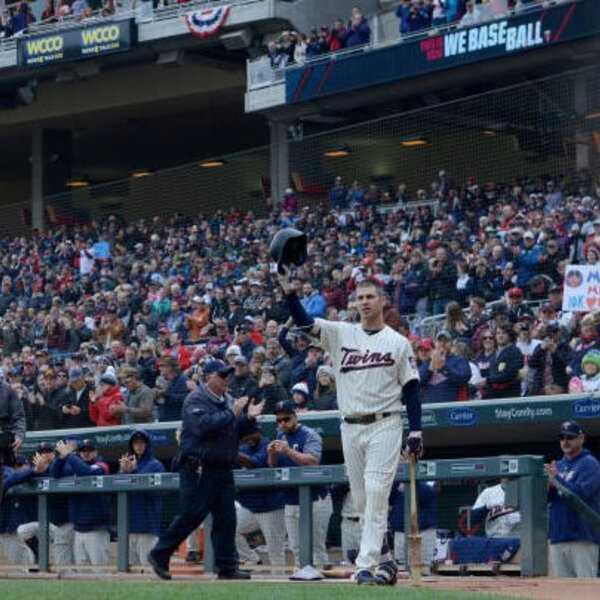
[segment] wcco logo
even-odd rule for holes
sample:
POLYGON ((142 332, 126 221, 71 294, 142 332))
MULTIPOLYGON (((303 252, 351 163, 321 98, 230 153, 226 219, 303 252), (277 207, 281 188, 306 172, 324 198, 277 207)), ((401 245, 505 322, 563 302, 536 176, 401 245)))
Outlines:
POLYGON ((82 40, 83 45, 89 46, 90 45, 100 44, 110 42, 119 39, 120 33, 120 28, 115 25, 110 26, 104 26, 86 30, 81 32, 82 40))
POLYGON ((31 40, 26 41, 27 54, 31 56, 36 55, 52 53, 57 52, 62 50, 64 46, 64 40, 62 36, 51 36, 53 37, 48 37, 31 40))

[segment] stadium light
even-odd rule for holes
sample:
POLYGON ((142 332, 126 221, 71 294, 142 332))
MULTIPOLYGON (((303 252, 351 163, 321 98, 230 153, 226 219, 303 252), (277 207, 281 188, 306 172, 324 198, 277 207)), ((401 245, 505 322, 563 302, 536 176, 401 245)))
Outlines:
POLYGON ((87 177, 76 177, 78 178, 73 178, 66 181, 66 186, 73 189, 86 187, 90 185, 90 183, 87 177))
POLYGON ((149 168, 151 169, 137 169, 132 175, 133 178, 143 178, 151 176, 154 174, 155 170, 154 168, 149 168))
POLYGON ((199 165, 202 168, 213 168, 225 166, 228 162, 224 159, 222 158, 218 158, 216 159, 212 159, 201 162, 199 165))
POLYGON ((483 135, 486 137, 495 137, 496 133, 496 132, 490 129, 485 129, 487 130, 483 130, 483 135))
POLYGON ((405 137, 400 139, 400 144, 404 147, 411 147, 422 146, 427 144, 427 140, 422 136, 417 135, 413 136, 405 137))
POLYGON ((344 157, 349 155, 351 151, 347 145, 342 147, 324 151, 324 156, 329 158, 333 158, 344 157))

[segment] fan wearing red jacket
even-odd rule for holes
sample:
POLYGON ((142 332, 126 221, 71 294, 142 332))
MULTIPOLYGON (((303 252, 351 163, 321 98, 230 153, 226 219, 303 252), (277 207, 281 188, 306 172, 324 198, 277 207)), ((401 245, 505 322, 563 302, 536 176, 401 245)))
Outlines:
POLYGON ((112 409, 115 405, 124 403, 125 401, 116 380, 115 376, 110 373, 105 373, 100 377, 98 390, 96 392, 90 391, 90 395, 89 414, 90 418, 98 427, 119 425, 121 421, 120 413, 114 414, 112 409))

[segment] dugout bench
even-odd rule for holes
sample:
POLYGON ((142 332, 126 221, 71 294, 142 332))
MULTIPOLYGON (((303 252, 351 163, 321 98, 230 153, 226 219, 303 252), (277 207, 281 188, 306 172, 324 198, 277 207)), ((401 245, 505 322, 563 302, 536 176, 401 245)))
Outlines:
MULTIPOLYGON (((521 510, 521 574, 527 576, 547 575, 547 480, 543 471, 543 457, 524 455, 460 459, 422 461, 418 463, 417 478, 421 480, 458 481, 509 478, 506 494, 506 505, 521 510)), ((176 472, 138 475, 123 474, 93 477, 72 477, 58 479, 39 477, 27 484, 12 488, 8 493, 19 495, 36 495, 38 499, 38 518, 40 525, 39 548, 39 570, 49 572, 49 522, 48 495, 88 494, 93 493, 115 494, 117 498, 117 545, 118 549, 117 570, 126 573, 129 569, 128 531, 129 527, 129 493, 135 491, 176 491, 179 487, 179 476, 176 472)), ((257 488, 299 487, 300 518, 302 523, 312 523, 311 485, 328 485, 347 482, 345 467, 341 465, 317 465, 319 466, 246 470, 235 470, 235 487, 248 489, 257 488)), ((304 526, 299 528, 301 565, 312 564, 312 526, 304 526)), ((214 563, 210 541, 210 519, 206 521, 204 564, 205 571, 213 571, 214 563)), ((399 463, 396 481, 409 482, 408 464, 399 463)), ((410 523, 409 512, 410 502, 408 496, 405 504, 407 531, 410 523)))

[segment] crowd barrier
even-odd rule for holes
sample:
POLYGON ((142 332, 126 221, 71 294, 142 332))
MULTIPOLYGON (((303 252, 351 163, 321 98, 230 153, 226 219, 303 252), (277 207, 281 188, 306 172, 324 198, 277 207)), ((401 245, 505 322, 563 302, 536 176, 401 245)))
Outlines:
MULTIPOLYGON (((520 546, 521 552, 520 573, 526 576, 546 575, 548 571, 547 556, 547 502, 546 498, 547 480, 543 472, 543 458, 539 456, 523 455, 418 462, 417 479, 421 481, 439 480, 451 489, 453 485, 502 479, 507 480, 505 505, 521 511, 520 546)), ((128 542, 129 493, 143 491, 167 493, 179 489, 179 476, 175 472, 145 475, 118 475, 98 477, 73 477, 54 479, 41 476, 29 484, 10 489, 9 494, 37 496, 40 529, 39 542, 39 570, 50 571, 49 550, 49 519, 48 500, 51 495, 93 494, 112 494, 117 496, 116 524, 118 553, 117 558, 117 569, 121 572, 129 571, 128 542)), ((246 470, 235 471, 236 489, 273 489, 295 487, 299 489, 300 531, 300 565, 312 564, 312 518, 311 487, 343 483, 347 481, 344 465, 320 465, 307 467, 246 470)), ((204 571, 214 571, 214 560, 210 544, 210 523, 205 523, 204 571)), ((406 486, 404 510, 405 533, 410 533, 410 486, 406 486)), ((403 462, 399 464, 396 481, 407 483, 409 479, 408 464, 403 462)))

